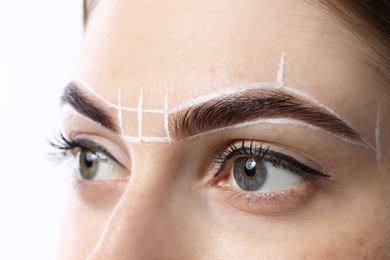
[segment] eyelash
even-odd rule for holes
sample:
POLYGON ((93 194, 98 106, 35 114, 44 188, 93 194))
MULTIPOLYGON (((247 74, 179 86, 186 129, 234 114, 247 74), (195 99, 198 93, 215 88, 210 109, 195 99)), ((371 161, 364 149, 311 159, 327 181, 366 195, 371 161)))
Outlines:
POLYGON ((214 176, 215 179, 220 176, 229 161, 242 157, 255 157, 269 162, 273 164, 273 166, 280 166, 295 173, 302 177, 305 182, 314 180, 317 178, 328 178, 331 176, 312 168, 300 162, 292 157, 272 150, 268 147, 264 148, 262 145, 258 146, 252 140, 248 146, 243 140, 239 147, 238 147, 233 143, 229 145, 226 149, 219 153, 217 150, 212 149, 214 153, 214 160, 219 166, 219 168, 214 176))
MULTIPOLYGON (((50 145, 58 151, 55 153, 50 153, 51 157, 57 160, 63 161, 69 158, 73 154, 72 151, 76 149, 79 150, 88 150, 92 152, 99 152, 106 155, 108 157, 113 160, 117 163, 122 166, 122 165, 107 149, 100 145, 87 139, 67 139, 63 134, 59 134, 59 137, 55 138, 54 141, 50 141, 50 145)), ((101 161, 105 161, 106 159, 101 158, 101 161)))

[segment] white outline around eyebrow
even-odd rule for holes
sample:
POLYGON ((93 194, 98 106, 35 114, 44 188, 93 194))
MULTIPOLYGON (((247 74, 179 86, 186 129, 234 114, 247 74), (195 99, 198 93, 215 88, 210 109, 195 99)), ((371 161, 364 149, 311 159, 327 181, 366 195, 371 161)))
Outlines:
MULTIPOLYGON (((243 92, 248 90, 259 89, 282 89, 286 92, 302 98, 320 107, 335 117, 343 121, 350 127, 354 129, 348 121, 344 120, 334 111, 321 103, 312 96, 305 92, 287 85, 283 81, 285 55, 283 51, 279 64, 276 79, 274 82, 263 82, 233 87, 227 87, 217 91, 186 101, 171 109, 168 108, 168 95, 166 94, 164 105, 164 109, 143 109, 142 105, 143 91, 142 87, 137 108, 119 106, 107 100, 92 88, 80 77, 76 78, 75 81, 77 82, 109 107, 128 112, 136 112, 138 115, 138 137, 133 137, 125 135, 121 136, 129 142, 137 143, 142 142, 166 142, 171 143, 172 139, 169 134, 168 123, 168 116, 194 106, 202 104, 216 98, 220 98, 225 96, 243 92), (142 113, 162 114, 164 117, 164 128, 166 133, 166 137, 146 137, 142 136, 142 113)), ((361 136, 363 146, 373 151, 377 151, 377 149, 361 136)), ((198 137, 203 135, 234 128, 234 126, 229 126, 231 127, 215 129, 214 130, 196 135, 198 137)), ((357 144, 359 143, 339 135, 339 140, 343 140, 353 144, 357 144)), ((312 129, 318 129, 318 127, 302 122, 298 125, 311 126, 312 129)), ((261 123, 266 121, 262 120, 255 120, 247 123, 252 124, 255 122, 261 123)), ((236 125, 239 127, 243 127, 245 123, 236 125)), ((295 125, 298 120, 293 120, 295 125)), ((330 133, 334 136, 338 136, 337 134, 330 133)), ((277 122, 277 120, 273 118, 273 122, 277 122)), ((272 122, 270 118, 267 123, 272 122)))
POLYGON ((369 149, 375 151, 375 148, 364 143, 350 139, 340 135, 335 134, 329 131, 324 130, 324 129, 302 121, 294 119, 288 118, 267 118, 263 119, 259 119, 238 124, 221 128, 215 129, 195 135, 189 137, 179 141, 184 142, 206 135, 217 133, 223 131, 236 129, 250 126, 260 124, 267 124, 284 125, 286 124, 291 125, 304 126, 308 128, 321 131, 341 140, 347 143, 364 147, 369 149))

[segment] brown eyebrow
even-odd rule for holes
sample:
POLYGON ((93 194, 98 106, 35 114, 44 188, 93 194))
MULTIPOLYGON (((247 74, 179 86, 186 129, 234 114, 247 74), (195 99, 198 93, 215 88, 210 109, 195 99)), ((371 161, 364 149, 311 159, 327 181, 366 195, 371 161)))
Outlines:
MULTIPOLYGON (((198 135, 206 132, 231 126, 261 118, 263 119, 272 118, 289 118, 298 120, 333 133, 359 142, 366 143, 360 135, 345 122, 325 109, 312 104, 308 101, 284 92, 283 90, 256 89, 252 89, 220 98, 216 98, 170 115, 170 128, 173 128, 173 135, 175 139, 180 140, 198 135)), ((118 126, 108 112, 100 108, 98 103, 89 98, 75 82, 71 82, 65 89, 61 99, 63 104, 70 104, 76 111, 97 122, 115 133, 119 133, 118 126)))
POLYGON ((213 130, 231 126, 261 118, 265 119, 270 118, 289 118, 298 120, 323 129, 330 132, 347 138, 365 143, 361 136, 344 121, 320 107, 314 105, 307 101, 279 90, 252 89, 221 98, 216 98, 194 107, 182 111, 173 116, 173 129, 177 139, 183 139, 213 130))
POLYGON ((106 128, 114 132, 119 133, 118 126, 108 112, 104 111, 103 109, 99 108, 98 104, 89 98, 82 91, 74 82, 70 82, 64 90, 64 92, 61 98, 61 104, 67 104, 71 105, 74 109, 83 115, 93 120, 94 121, 99 123, 106 128))
POLYGON ((88 17, 91 12, 96 6, 99 1, 100 0, 83 0, 83 20, 84 26, 86 26, 88 19, 88 17))

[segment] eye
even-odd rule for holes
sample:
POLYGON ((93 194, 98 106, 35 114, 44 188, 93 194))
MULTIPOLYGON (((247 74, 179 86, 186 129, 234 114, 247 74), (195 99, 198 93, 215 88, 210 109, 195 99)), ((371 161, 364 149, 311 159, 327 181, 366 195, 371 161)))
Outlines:
POLYGON ((253 157, 241 157, 236 159, 230 173, 234 177, 230 177, 231 186, 247 191, 260 191, 265 192, 282 190, 287 187, 293 186, 303 182, 304 181, 302 177, 288 170, 259 158, 253 157))
MULTIPOLYGON (((58 150, 59 159, 73 158, 72 162, 76 164, 75 167, 77 170, 77 179, 82 181, 109 180, 126 180, 129 176, 125 168, 113 155, 113 154, 104 147, 96 142, 88 139, 80 138, 68 140, 64 135, 60 134, 59 138, 52 142, 51 141, 52 146, 58 150)), ((114 154, 118 154, 117 150, 114 154)))
POLYGON ((121 166, 116 162, 112 159, 100 152, 95 152, 82 148, 81 147, 77 155, 78 163, 78 177, 82 180, 96 180, 117 179, 121 178, 121 172, 119 168, 121 166))
POLYGON ((272 150, 268 147, 264 148, 260 145, 255 145, 252 140, 249 144, 243 141, 240 146, 232 144, 221 153, 216 152, 215 157, 216 161, 220 166, 214 177, 218 180, 218 183, 226 187, 230 187, 235 190, 239 190, 247 192, 269 193, 281 191, 304 182, 315 180, 319 178, 325 178, 330 176, 314 168, 308 166, 302 163, 291 156, 272 150))

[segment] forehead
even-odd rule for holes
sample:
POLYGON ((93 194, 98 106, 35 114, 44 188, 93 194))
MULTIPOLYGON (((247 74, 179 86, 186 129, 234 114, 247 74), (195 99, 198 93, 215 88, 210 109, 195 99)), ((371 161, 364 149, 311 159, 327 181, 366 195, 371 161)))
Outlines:
POLYGON ((192 1, 159 1, 153 2, 117 0, 113 1, 100 1, 90 15, 87 26, 79 73, 96 91, 112 101, 116 101, 119 89, 122 91, 125 105, 136 106, 142 87, 143 91, 143 105, 152 108, 163 108, 164 98, 168 93, 170 104, 178 104, 189 98, 196 98, 216 89, 256 82, 270 82, 275 80, 282 52, 286 54, 285 80, 295 87, 307 90, 311 93, 318 92, 326 99, 334 100, 331 92, 325 95, 320 91, 331 86, 360 85, 361 79, 355 75, 366 76, 356 71, 366 71, 362 63, 357 62, 359 56, 352 53, 356 50, 356 40, 320 9, 308 4, 304 1, 192 1))

